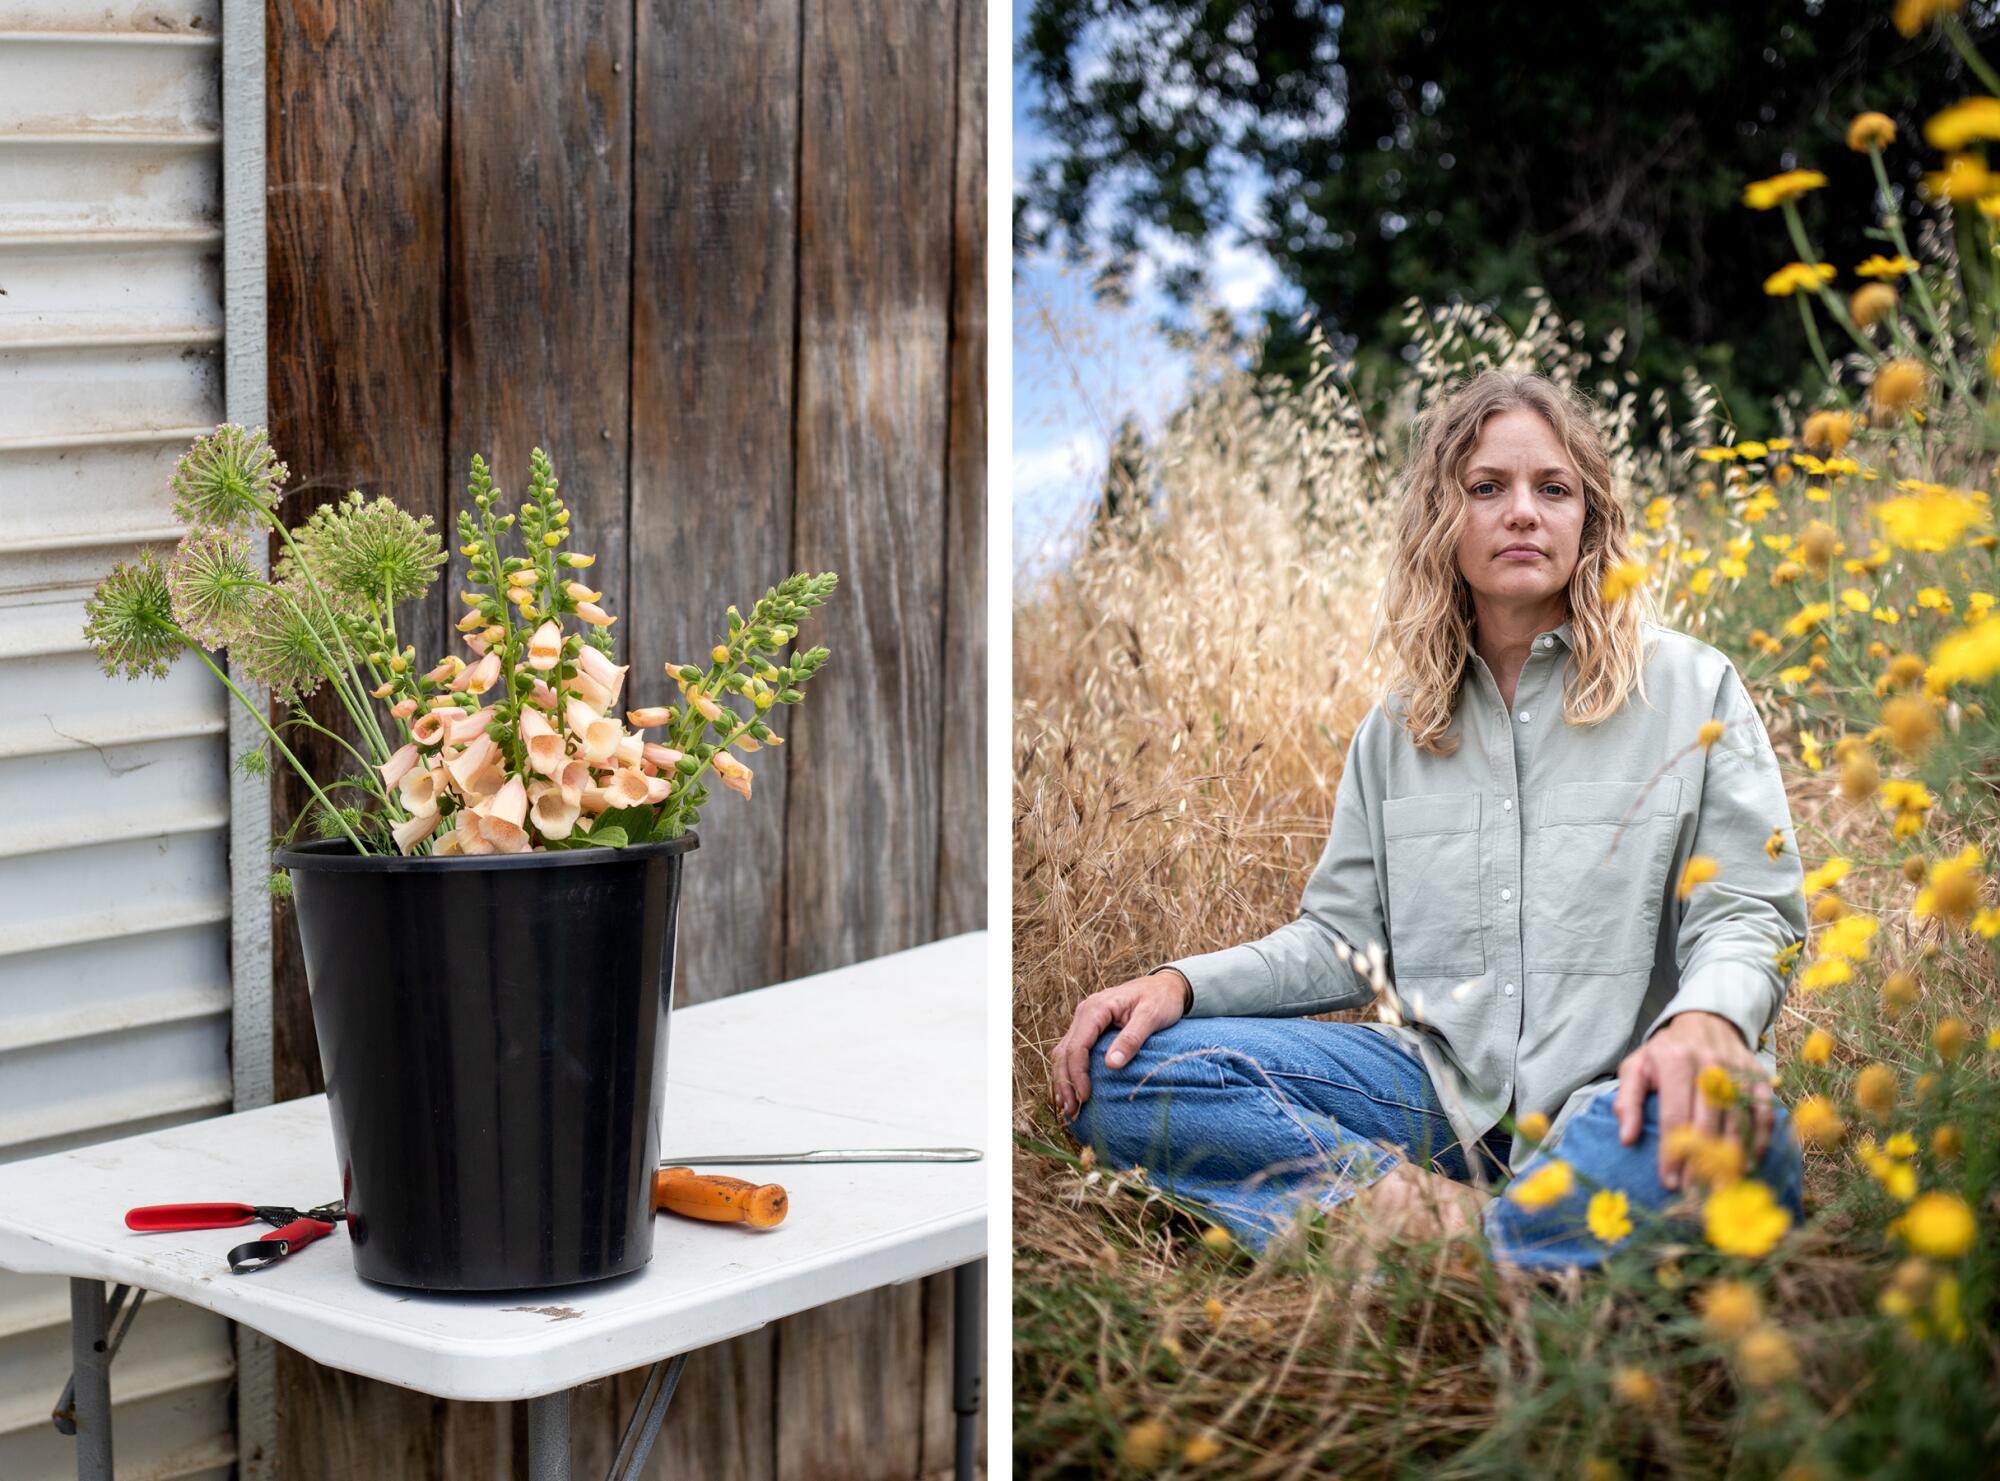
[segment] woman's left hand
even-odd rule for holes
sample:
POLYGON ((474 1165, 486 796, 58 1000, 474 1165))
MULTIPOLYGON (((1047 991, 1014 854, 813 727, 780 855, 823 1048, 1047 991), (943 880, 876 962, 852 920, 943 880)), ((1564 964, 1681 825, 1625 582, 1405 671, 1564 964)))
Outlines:
POLYGON ((1750 1050, 1737 1026, 1719 1015, 1696 1010, 1678 1013, 1620 1063, 1615 1104, 1622 1144, 1633 1145, 1642 1133, 1645 1096, 1654 1089, 1659 1093, 1660 1181, 1669 1190, 1681 1187, 1686 1156, 1672 1132, 1688 1122, 1707 1135, 1739 1136, 1741 1108, 1719 1109, 1700 1094, 1697 1081, 1702 1070, 1718 1064, 1740 1082, 1748 1081, 1754 1140, 1753 1164, 1762 1161, 1773 1125, 1773 1094, 1766 1069, 1750 1050))

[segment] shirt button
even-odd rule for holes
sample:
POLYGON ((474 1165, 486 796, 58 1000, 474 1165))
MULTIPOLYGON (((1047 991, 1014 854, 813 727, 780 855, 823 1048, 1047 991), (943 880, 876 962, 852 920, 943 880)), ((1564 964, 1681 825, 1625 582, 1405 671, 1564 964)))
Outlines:
POLYGON ((1523 722, 1528 722, 1531 718, 1530 711, 1522 710, 1518 716, 1519 720, 1523 722))
POLYGON ((1542 639, 1542 646, 1545 648, 1553 647, 1555 640, 1553 635, 1545 635, 1542 639))
POLYGON ((1515 985, 1511 983, 1506 983, 1503 989, 1505 995, 1512 996, 1515 991, 1515 985))
POLYGON ((1512 800, 1510 799, 1503 799, 1503 810, 1511 810, 1512 806, 1512 800))
POLYGON ((1502 887, 1501 894, 1503 901, 1511 900, 1511 889, 1502 887))

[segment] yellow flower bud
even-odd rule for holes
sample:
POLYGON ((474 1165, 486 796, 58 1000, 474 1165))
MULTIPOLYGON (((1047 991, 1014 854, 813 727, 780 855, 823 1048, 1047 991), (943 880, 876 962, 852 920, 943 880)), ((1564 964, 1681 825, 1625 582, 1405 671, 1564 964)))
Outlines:
POLYGON ((593 564, 596 558, 595 554, 584 554, 572 552, 565 555, 563 559, 566 564, 573 568, 584 568, 593 564))
POLYGON ((550 531, 542 537, 543 543, 546 547, 553 548, 560 544, 562 537, 558 532, 550 531))

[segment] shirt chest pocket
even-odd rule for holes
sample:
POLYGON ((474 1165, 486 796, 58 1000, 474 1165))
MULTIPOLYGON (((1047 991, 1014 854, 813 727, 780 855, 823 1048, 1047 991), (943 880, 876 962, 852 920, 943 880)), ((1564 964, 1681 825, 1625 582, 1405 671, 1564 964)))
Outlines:
POLYGON ((1647 970, 1653 963, 1678 824, 1681 778, 1666 775, 1648 783, 1604 782, 1558 785, 1544 794, 1540 826, 1532 831, 1528 875, 1523 888, 1523 943, 1528 969, 1612 973, 1647 970))
POLYGON ((1481 796, 1477 792, 1395 797, 1382 804, 1392 965, 1397 979, 1425 976, 1477 976, 1485 970, 1481 870, 1481 796))

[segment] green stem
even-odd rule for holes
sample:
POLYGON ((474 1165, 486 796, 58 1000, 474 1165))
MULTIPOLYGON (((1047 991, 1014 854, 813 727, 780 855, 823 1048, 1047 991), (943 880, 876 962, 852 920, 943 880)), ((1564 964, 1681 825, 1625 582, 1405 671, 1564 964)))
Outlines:
MULTIPOLYGON (((355 691, 365 695, 352 654, 348 651, 345 634, 329 598, 321 586, 313 569, 293 540, 289 530, 274 510, 264 510, 265 515, 305 575, 307 584, 320 601, 322 612, 333 631, 355 691)), ((368 706, 364 703, 358 716, 350 711, 365 739, 371 739, 385 761, 391 751, 368 706)), ((337 690, 341 688, 339 675, 330 673, 337 690)))
MULTIPOLYGON (((1832 316, 1861 350, 1878 365, 1883 358, 1881 350, 1855 326, 1838 294, 1827 288, 1824 282, 1815 275, 1814 286, 1832 316)), ((1782 202, 1782 210, 1789 234, 1803 261, 1816 272, 1821 262, 1809 246, 1795 201, 1782 202)))
POLYGON ((1944 33, 1970 69, 1979 79, 1990 94, 2000 94, 2000 79, 1977 52, 1957 17, 1948 13, 1942 17, 1944 33))
POLYGON ((184 640, 251 715, 305 783, 315 799, 340 825, 342 831, 360 854, 367 855, 369 851, 349 826, 344 814, 335 808, 304 766, 285 743, 268 720, 198 643, 182 634, 184 640))

